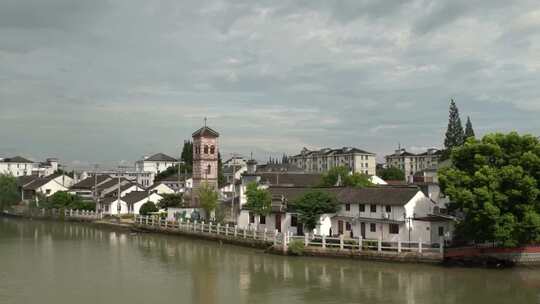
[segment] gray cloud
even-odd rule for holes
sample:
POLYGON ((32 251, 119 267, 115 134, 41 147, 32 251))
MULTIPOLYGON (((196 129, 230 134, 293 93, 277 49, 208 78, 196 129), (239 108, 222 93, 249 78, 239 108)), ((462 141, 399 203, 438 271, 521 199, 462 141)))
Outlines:
POLYGON ((212 126, 221 131, 224 152, 254 153, 264 160, 271 154, 298 152, 304 146, 314 147, 354 145, 384 155, 400 144, 413 147, 440 146, 446 125, 448 100, 454 96, 463 115, 470 115, 478 133, 515 130, 536 133, 540 131, 540 100, 538 52, 540 48, 540 13, 534 1, 441 1, 421 0, 399 1, 249 1, 245 0, 163 1, 17 1, 7 0, 0 4, 0 154, 20 154, 37 158, 55 155, 67 162, 101 162, 112 164, 122 160, 133 160, 152 152, 176 153, 180 145, 207 115, 212 126))

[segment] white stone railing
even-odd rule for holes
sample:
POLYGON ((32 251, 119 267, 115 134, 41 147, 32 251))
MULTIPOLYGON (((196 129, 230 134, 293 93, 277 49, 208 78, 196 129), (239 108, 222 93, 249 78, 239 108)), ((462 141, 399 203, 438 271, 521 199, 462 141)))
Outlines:
POLYGON ((285 250, 290 243, 294 241, 298 241, 303 243, 305 247, 331 249, 379 252, 389 252, 400 253, 405 252, 428 253, 443 253, 444 249, 444 243, 434 244, 426 243, 421 240, 414 242, 401 241, 393 242, 389 242, 379 239, 363 239, 360 237, 353 239, 347 239, 342 235, 339 237, 333 237, 313 235, 295 236, 288 234, 280 233, 276 230, 272 231, 265 229, 261 230, 246 228, 246 229, 226 224, 225 225, 180 219, 176 221, 169 221, 153 216, 145 216, 135 215, 135 224, 158 229, 166 229, 184 231, 192 233, 200 233, 218 235, 239 239, 264 241, 276 245, 281 245, 285 250))

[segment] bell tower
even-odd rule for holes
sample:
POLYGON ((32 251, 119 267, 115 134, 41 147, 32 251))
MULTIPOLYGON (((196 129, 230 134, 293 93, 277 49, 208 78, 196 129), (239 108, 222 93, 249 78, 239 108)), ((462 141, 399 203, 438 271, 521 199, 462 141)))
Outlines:
POLYGON ((218 164, 219 142, 218 144, 219 133, 212 129, 206 125, 206 117, 205 120, 205 125, 201 128, 192 134, 193 142, 193 189, 195 192, 204 181, 217 190, 218 188, 218 164))

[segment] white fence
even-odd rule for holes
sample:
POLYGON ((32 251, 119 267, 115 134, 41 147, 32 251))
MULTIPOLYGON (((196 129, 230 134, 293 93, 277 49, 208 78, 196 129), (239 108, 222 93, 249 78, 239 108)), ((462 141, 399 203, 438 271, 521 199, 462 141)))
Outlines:
POLYGON ((299 242, 303 243, 304 247, 330 249, 361 251, 384 252, 389 252, 400 253, 405 252, 428 253, 443 253, 444 248, 443 243, 437 244, 424 243, 420 240, 416 242, 404 242, 406 241, 389 242, 379 239, 363 239, 360 237, 354 239, 346 238, 343 235, 339 237, 332 237, 313 235, 296 236, 280 233, 276 230, 272 231, 249 228, 246 229, 235 226, 207 223, 180 219, 177 221, 169 221, 153 216, 143 216, 135 215, 135 223, 139 225, 162 229, 167 229, 191 232, 194 233, 205 233, 230 237, 237 239, 248 239, 268 242, 277 245, 287 244, 282 248, 286 249, 291 242, 299 242))
POLYGON ((35 210, 31 212, 32 216, 51 217, 62 217, 67 218, 88 219, 88 220, 95 219, 101 219, 103 215, 94 211, 81 210, 63 209, 48 209, 40 208, 42 209, 35 210))

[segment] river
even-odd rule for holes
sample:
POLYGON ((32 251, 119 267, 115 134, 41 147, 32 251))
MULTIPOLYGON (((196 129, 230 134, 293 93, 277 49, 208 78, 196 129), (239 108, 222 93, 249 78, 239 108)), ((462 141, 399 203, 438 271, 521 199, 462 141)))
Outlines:
POLYGON ((295 303, 407 303, 411 304, 432 303, 464 304, 469 303, 540 303, 540 269, 512 269, 500 270, 449 268, 425 265, 386 263, 349 260, 274 256, 256 250, 174 236, 151 234, 137 234, 100 228, 87 224, 24 220, 0 217, 0 304, 38 303, 42 304, 85 303, 278 303, 282 304, 295 303))

